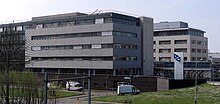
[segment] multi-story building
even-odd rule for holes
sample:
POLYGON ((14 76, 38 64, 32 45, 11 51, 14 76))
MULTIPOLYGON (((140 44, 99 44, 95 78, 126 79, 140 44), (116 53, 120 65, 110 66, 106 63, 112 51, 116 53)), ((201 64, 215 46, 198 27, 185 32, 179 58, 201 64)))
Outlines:
POLYGON ((207 61, 208 59, 208 38, 204 36, 205 31, 204 31, 197 29, 188 27, 188 24, 184 22, 161 22, 159 23, 155 23, 154 26, 154 57, 155 61, 162 61, 169 62, 173 62, 173 53, 176 52, 183 52, 184 54, 184 61, 187 62, 193 62, 202 60, 203 61, 207 61))
POLYGON ((26 64, 26 68, 28 68, 36 72, 44 72, 67 73, 87 73, 89 69, 94 74, 98 74, 127 75, 136 74, 153 75, 153 19, 145 17, 136 17, 110 12, 106 13, 92 14, 75 13, 71 13, 38 17, 33 17, 30 22, 29 29, 25 31, 26 39, 26 59, 30 62, 26 64))
POLYGON ((205 31, 204 31, 197 29, 188 27, 188 23, 183 22, 179 21, 180 22, 165 22, 155 23, 154 26, 154 42, 153 40, 154 48, 154 64, 155 72, 154 70, 155 75, 160 75, 173 78, 174 74, 174 52, 183 52, 184 60, 184 78, 194 78, 196 74, 195 69, 198 70, 199 75, 197 76, 202 77, 209 77, 210 75, 210 71, 211 65, 208 61, 208 38, 204 36, 205 31))

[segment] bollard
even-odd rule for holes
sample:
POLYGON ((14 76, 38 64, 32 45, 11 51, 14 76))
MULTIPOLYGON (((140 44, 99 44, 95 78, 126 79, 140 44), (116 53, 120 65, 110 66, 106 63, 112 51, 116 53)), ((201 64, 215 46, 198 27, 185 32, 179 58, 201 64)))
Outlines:
POLYGON ((77 99, 76 104, 80 104, 79 101, 79 97, 77 97, 77 99))

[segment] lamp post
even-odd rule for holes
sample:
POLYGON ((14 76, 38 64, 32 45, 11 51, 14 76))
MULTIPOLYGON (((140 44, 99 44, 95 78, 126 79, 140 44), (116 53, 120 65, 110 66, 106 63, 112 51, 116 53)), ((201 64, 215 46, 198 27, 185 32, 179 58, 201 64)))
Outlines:
MULTIPOLYGON (((197 70, 198 69, 197 65, 198 67, 198 62, 196 60, 195 72, 196 70, 195 77, 195 95, 194 104, 197 104, 197 94, 198 90, 197 81, 198 77, 197 79, 198 75, 197 70)), ((201 61, 202 61, 202 59, 198 60, 201 61)))

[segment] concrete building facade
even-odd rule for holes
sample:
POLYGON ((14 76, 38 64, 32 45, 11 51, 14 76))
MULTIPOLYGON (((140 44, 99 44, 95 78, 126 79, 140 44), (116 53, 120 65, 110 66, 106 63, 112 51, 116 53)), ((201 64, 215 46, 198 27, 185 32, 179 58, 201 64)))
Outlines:
POLYGON ((37 72, 71 73, 81 74, 86 73, 91 70, 93 74, 131 75, 135 74, 136 75, 142 74, 147 75, 153 75, 153 41, 153 18, 141 17, 139 18, 131 16, 110 12, 109 13, 89 14, 77 13, 73 13, 54 15, 38 17, 33 17, 30 22, 29 29, 25 31, 26 39, 26 43, 27 51, 25 52, 26 58, 30 63, 27 63, 25 67, 37 72))

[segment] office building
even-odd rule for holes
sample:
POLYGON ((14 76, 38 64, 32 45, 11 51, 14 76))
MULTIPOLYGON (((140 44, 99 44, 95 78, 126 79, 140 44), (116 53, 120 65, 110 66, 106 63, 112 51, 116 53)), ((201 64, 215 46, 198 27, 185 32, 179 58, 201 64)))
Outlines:
POLYGON ((159 23, 155 23, 154 26, 154 57, 155 61, 162 61, 169 62, 173 62, 173 53, 176 52, 183 52, 184 54, 184 61, 186 62, 204 61, 208 61, 208 38, 204 36, 205 31, 193 28, 188 27, 188 24, 184 22, 161 22, 159 23))
POLYGON ((146 75, 153 75, 153 19, 146 17, 136 17, 112 12, 92 14, 86 14, 76 12, 78 13, 72 13, 53 15, 37 17, 33 17, 31 21, 29 21, 29 29, 25 30, 26 40, 26 47, 27 49, 25 53, 26 59, 30 62, 26 64, 26 68, 27 68, 35 72, 42 72, 65 73, 73 73, 80 74, 87 73, 90 69, 92 74, 130 75, 137 75, 141 74, 146 75))
POLYGON ((199 70, 199 76, 202 77, 209 77, 210 75, 210 70, 211 66, 209 62, 208 61, 208 38, 204 36, 205 31, 189 27, 187 23, 179 21, 177 22, 165 22, 155 23, 154 26, 154 42, 153 40, 154 48, 154 61, 155 75, 160 75, 169 77, 173 78, 174 68, 174 52, 183 52, 184 60, 184 78, 193 78, 196 74, 194 70, 199 70))

